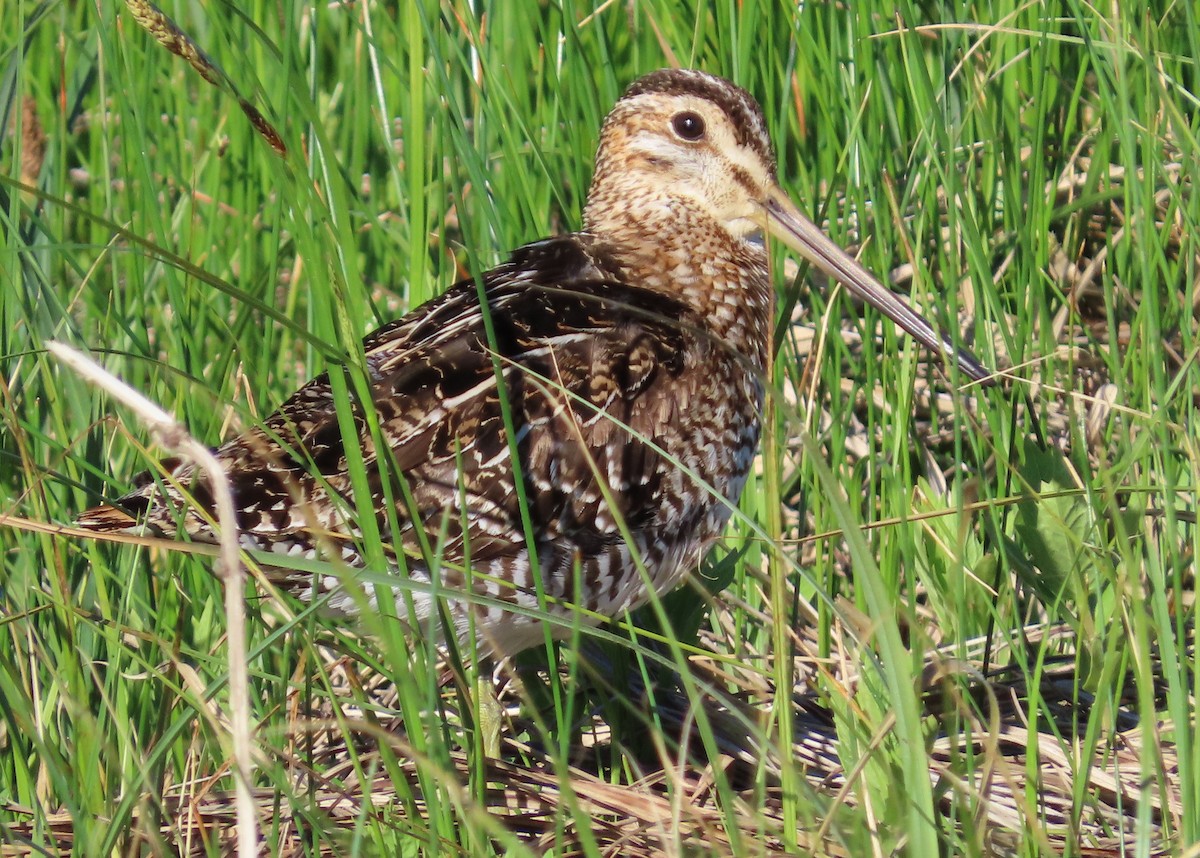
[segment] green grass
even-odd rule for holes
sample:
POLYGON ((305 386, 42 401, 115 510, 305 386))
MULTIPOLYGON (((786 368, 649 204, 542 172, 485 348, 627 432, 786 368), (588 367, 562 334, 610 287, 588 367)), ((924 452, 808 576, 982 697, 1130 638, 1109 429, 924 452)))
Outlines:
MULTIPOLYGON (((233 94, 204 81, 115 4, 12 1, 0 10, 0 511, 0 786, 0 842, 103 854, 216 854, 175 800, 232 789, 222 593, 208 556, 90 542, 15 526, 23 522, 68 524, 77 511, 120 492, 160 455, 131 414, 53 362, 43 344, 53 338, 84 348, 211 444, 252 423, 326 365, 361 361, 360 337, 527 241, 579 226, 599 124, 623 87, 643 72, 676 62, 732 77, 760 98, 777 146, 781 184, 874 271, 906 273, 900 286, 990 362, 1015 366, 1011 385, 957 395, 887 323, 857 350, 841 330, 874 331, 844 299, 779 274, 781 308, 799 307, 781 328, 763 466, 747 487, 739 516, 696 580, 723 593, 712 603, 690 588, 635 616, 635 626, 670 629, 661 648, 623 619, 594 635, 602 650, 563 646, 550 673, 532 674, 507 760, 521 770, 490 768, 479 751, 466 682, 441 688, 435 650, 375 614, 353 627, 249 587, 251 697, 265 838, 316 854, 477 854, 529 848, 489 813, 488 783, 518 787, 536 762, 563 792, 527 788, 550 808, 547 831, 583 830, 577 848, 598 856, 615 810, 570 765, 621 786, 658 773, 667 802, 692 803, 677 720, 697 721, 687 774, 714 778, 703 801, 722 837, 646 822, 636 836, 703 854, 765 855, 772 847, 861 854, 1076 854, 1100 835, 1131 856, 1200 843, 1200 755, 1195 728, 1194 584, 1200 453, 1197 347, 1200 205, 1192 183, 1200 151, 1200 23, 1191 4, 1066 4, 1054 18, 1040 4, 740 3, 412 3, 396 13, 371 4, 168 4, 163 7, 279 130, 288 152, 280 158, 252 128, 233 94), (808 735, 792 690, 831 718, 846 780, 817 784, 787 745, 808 735), (320 799, 356 781, 375 784, 378 813, 358 798, 333 813, 320 799), (714 762, 718 744, 735 735, 748 751, 742 771, 714 762), (25 175, 21 161, 37 148, 27 98, 45 132, 44 157, 25 175), (583 743, 593 711, 611 727, 612 742, 583 743), (1096 822, 1104 807, 1125 814, 1119 833, 1096 822), (1006 831, 987 812, 1000 803, 1017 808, 1006 831), (809 361, 804 331, 815 327, 825 352, 809 361), (1113 408, 1089 431, 1097 390, 1113 408), (980 794, 986 777, 1017 797, 980 794), (672 664, 684 674, 677 690, 661 677, 672 664), (1017 727, 1039 737, 1016 754, 1017 727), (1119 766, 1126 788, 1102 789, 1119 766), (389 698, 358 681, 396 686, 389 698)), ((196 799, 212 818, 229 813, 216 798, 196 799)))

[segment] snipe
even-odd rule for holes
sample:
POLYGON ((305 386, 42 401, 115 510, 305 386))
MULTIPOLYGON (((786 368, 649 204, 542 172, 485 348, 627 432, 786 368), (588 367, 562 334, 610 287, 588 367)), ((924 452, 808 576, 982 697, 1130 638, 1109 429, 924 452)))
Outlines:
MULTIPOLYGON (((980 380, 988 374, 970 355, 959 351, 803 216, 777 186, 774 158, 760 107, 745 90, 698 70, 662 70, 642 77, 625 92, 605 121, 581 232, 528 244, 482 278, 492 335, 487 332, 476 282, 466 281, 365 339, 373 401, 356 404, 355 420, 379 530, 396 556, 396 572, 428 584, 430 574, 421 543, 438 551, 439 587, 461 637, 472 611, 479 645, 497 655, 510 655, 541 640, 539 621, 498 605, 543 606, 564 617, 573 603, 611 617, 677 585, 725 525, 740 494, 757 447, 774 300, 762 232, 774 236, 892 318, 926 346, 954 360, 965 377, 980 380), (385 451, 376 448, 363 409, 375 410, 385 451), (486 606, 453 595, 470 591, 491 598, 486 606), (509 404, 514 437, 506 434, 502 401, 509 404)), ((362 565, 354 494, 329 380, 324 374, 303 387, 263 424, 224 444, 217 454, 232 481, 244 545, 284 555, 325 555, 362 565)), ((211 541, 210 489, 188 464, 165 480, 145 479, 113 504, 87 510, 78 523, 97 531, 149 529, 211 541)), ((335 575, 317 577, 280 568, 277 579, 311 597, 314 583, 336 611, 355 609, 335 575)), ((434 608, 432 598, 419 586, 412 601, 421 620, 434 608)))

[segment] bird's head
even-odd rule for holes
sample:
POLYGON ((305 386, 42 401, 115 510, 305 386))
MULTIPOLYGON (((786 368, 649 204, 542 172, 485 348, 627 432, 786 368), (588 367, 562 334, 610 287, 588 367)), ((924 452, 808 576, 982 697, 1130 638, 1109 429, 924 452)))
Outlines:
POLYGON ((699 222, 725 242, 749 250, 763 232, 784 243, 824 273, 841 282, 855 294, 882 311, 924 345, 955 360, 970 379, 981 380, 990 374, 971 355, 956 349, 902 299, 883 285, 799 211, 777 183, 775 159, 761 108, 750 93, 725 80, 697 70, 670 69, 653 72, 635 81, 610 112, 602 129, 595 173, 584 214, 585 229, 598 236, 629 241, 679 224, 694 228, 699 222))
POLYGON ((707 217, 733 239, 742 240, 762 230, 762 202, 776 185, 774 156, 760 107, 748 92, 722 79, 696 70, 659 70, 640 79, 629 88, 610 113, 602 129, 595 176, 585 212, 587 228, 602 232, 609 226, 618 232, 622 225, 612 221, 659 223, 678 217, 707 217))

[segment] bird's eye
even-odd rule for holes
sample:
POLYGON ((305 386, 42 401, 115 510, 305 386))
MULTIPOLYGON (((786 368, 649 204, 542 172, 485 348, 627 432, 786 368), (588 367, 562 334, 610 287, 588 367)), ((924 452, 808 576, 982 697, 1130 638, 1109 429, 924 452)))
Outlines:
POLYGON ((705 123, 701 116, 694 112, 686 111, 675 115, 672 120, 672 127, 676 134, 681 138, 688 141, 696 141, 702 138, 705 132, 705 123))

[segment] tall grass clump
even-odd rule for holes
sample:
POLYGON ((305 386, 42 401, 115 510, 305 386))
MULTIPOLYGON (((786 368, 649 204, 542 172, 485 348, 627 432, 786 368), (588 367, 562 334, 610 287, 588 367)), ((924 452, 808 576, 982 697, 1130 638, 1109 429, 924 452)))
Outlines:
POLYGON ((626 84, 654 67, 692 65, 733 79, 760 98, 777 147, 781 183, 820 224, 1005 378, 994 387, 969 386, 816 276, 777 255, 778 321, 763 448, 734 521, 687 586, 629 617, 573 629, 508 666, 500 754, 487 753, 486 673, 471 653, 439 650, 436 629, 410 630, 370 600, 395 585, 381 540, 367 546, 373 571, 355 574, 325 560, 294 561, 297 572, 339 575, 365 608, 352 623, 272 589, 255 554, 245 555, 254 799, 263 854, 1021 854, 1187 854, 1200 840, 1200 751, 1196 739, 1195 566, 1200 462, 1198 349, 1200 24, 1192 4, 849 3, 525 3, 495 2, 162 4, 178 31, 145 27, 146 6, 19 0, 0 5, 0 800, 4 854, 224 854, 235 843, 227 622, 211 547, 144 537, 91 540, 69 526, 78 511, 119 494, 165 455, 134 414, 50 357, 50 340, 81 348, 212 446, 257 423, 304 381, 331 367, 347 410, 365 379, 361 337, 532 239, 578 228, 600 121, 626 84))

